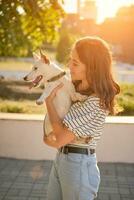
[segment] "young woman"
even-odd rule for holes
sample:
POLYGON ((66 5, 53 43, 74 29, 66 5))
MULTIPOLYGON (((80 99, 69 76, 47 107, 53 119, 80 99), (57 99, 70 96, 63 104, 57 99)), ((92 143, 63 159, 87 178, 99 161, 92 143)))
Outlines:
POLYGON ((56 157, 53 163, 49 179, 47 195, 47 200, 92 200, 96 198, 100 183, 100 172, 97 164, 96 149, 98 140, 99 141, 104 125, 105 119, 108 114, 115 114, 115 97, 120 91, 120 87, 113 79, 111 70, 112 58, 108 45, 105 41, 98 37, 83 37, 76 41, 71 49, 70 60, 68 66, 70 70, 71 77, 76 89, 79 93, 88 95, 88 99, 83 102, 74 102, 63 120, 60 119, 53 104, 53 99, 61 86, 61 84, 55 88, 46 100, 46 104, 51 123, 52 123, 53 131, 51 136, 45 137, 44 135, 44 142, 48 145, 57 148, 58 150, 56 157), (52 140, 52 135, 56 137, 56 141, 52 140))

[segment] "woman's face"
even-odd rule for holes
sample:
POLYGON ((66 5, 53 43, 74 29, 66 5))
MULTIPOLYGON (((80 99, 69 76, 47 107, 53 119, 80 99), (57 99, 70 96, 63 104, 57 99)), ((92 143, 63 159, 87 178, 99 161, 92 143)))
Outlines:
POLYGON ((69 67, 72 80, 86 80, 86 66, 80 61, 79 57, 75 48, 73 48, 70 54, 70 60, 68 66, 69 67))

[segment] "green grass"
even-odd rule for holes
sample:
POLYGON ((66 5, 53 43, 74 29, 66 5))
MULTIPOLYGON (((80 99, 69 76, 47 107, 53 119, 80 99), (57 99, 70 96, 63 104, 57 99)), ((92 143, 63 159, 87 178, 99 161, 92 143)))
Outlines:
POLYGON ((121 89, 120 95, 118 95, 117 99, 119 106, 124 110, 120 113, 118 114, 120 115, 134 115, 134 84, 122 84, 120 85, 121 89))
POLYGON ((5 70, 9 71, 7 70, 16 71, 25 71, 25 70, 29 71, 30 70, 32 66, 32 62, 30 63, 31 62, 26 62, 20 61, 22 62, 19 61, 8 60, 4 61, 0 61, 0 70, 5 71, 3 70, 7 71, 5 70))
MULTIPOLYGON (((38 105, 37 106, 36 101, 42 93, 43 91, 43 85, 38 88, 32 88, 32 90, 29 90, 29 83, 22 81, 0 80, 0 112, 19 113, 38 114, 45 114, 46 112, 46 107, 44 102, 44 105, 38 105)), ((123 109, 123 111, 119 113, 118 114, 118 115, 127 116, 133 116, 134 114, 134 84, 120 84, 121 90, 120 94, 116 97, 119 107, 123 109)))
POLYGON ((34 102, 36 101, 26 101, 28 100, 21 101, 5 100, 0 99, 0 112, 9 113, 20 113, 35 114, 45 114, 46 112, 46 108, 45 104, 41 105, 38 105, 34 102))
POLYGON ((41 86, 38 88, 34 88, 31 90, 29 90, 29 83, 27 83, 23 81, 17 81, 5 80, 1 80, 0 85, 0 112, 18 113, 41 114, 42 114, 46 112, 45 102, 44 105, 37 105, 36 103, 36 99, 38 99, 41 94, 43 90, 42 86, 41 86))
MULTIPOLYGON (((25 70, 29 71, 31 68, 33 63, 32 62, 24 61, 20 61, 19 59, 13 58, 8 58, 4 60, 2 60, 4 61, 0 60, 0 70, 5 71, 3 70, 7 71, 5 70, 9 71, 7 70, 18 71, 25 71, 25 70)), ((46 54, 51 60, 55 59, 55 53, 53 52, 48 52, 47 50, 46 54)))

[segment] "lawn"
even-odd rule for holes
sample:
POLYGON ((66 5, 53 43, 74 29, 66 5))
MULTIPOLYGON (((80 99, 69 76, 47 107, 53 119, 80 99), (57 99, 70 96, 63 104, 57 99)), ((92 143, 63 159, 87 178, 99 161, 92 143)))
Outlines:
MULTIPOLYGON (((40 96, 43 91, 43 85, 38 88, 34 88, 31 90, 29 90, 29 83, 23 82, 25 81, 1 80, 0 83, 0 112, 19 113, 38 114, 45 114, 46 112, 46 107, 44 102, 44 105, 37 105, 36 103, 36 99, 40 96)), ((120 107, 124 109, 121 113, 117 115, 132 116, 134 115, 134 84, 120 84, 121 90, 121 92, 119 96, 118 94, 117 101, 120 107)))
POLYGON ((14 60, 9 60, 9 59, 5 61, 0 61, 0 71, 11 71, 9 70, 14 71, 29 71, 31 69, 32 63, 32 62, 25 61, 21 61, 21 63, 18 59, 18 61, 14 60))
POLYGON ((46 113, 46 108, 45 104, 43 105, 38 105, 36 104, 36 100, 41 94, 43 90, 42 86, 36 89, 34 88, 31 90, 29 90, 29 84, 23 81, 17 81, 5 80, 1 80, 0 83, 0 112, 19 113, 39 114, 43 114, 46 113))
MULTIPOLYGON (((33 60, 31 56, 30 60, 29 58, 13 58, 1 59, 0 62, 0 71, 5 71, 3 70, 10 71, 8 70, 17 71, 26 71, 24 70, 28 71, 30 70, 33 63, 34 63, 34 58, 33 60)), ((51 60, 55 60, 55 53, 53 52, 47 52, 47 54, 46 54, 51 60)))

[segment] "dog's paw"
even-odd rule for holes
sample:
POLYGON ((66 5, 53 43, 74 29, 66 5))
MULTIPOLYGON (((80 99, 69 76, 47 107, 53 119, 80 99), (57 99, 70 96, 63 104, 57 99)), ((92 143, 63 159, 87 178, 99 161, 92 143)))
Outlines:
POLYGON ((42 105, 43 103, 43 101, 39 100, 37 100, 36 103, 38 105, 42 105))
POLYGON ((86 95, 80 95, 79 97, 79 101, 83 101, 87 99, 89 97, 86 95))
POLYGON ((89 97, 86 95, 82 95, 79 93, 74 93, 76 94, 72 95, 72 101, 84 101, 89 97))

